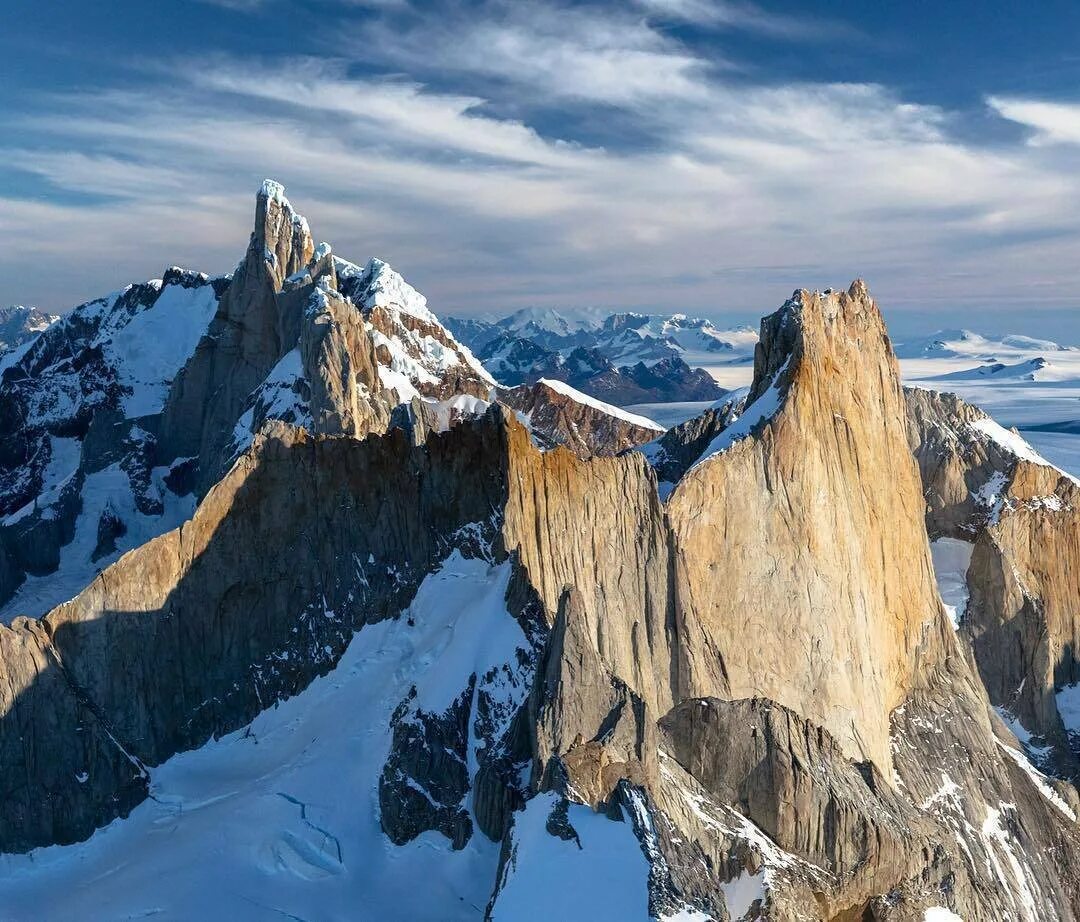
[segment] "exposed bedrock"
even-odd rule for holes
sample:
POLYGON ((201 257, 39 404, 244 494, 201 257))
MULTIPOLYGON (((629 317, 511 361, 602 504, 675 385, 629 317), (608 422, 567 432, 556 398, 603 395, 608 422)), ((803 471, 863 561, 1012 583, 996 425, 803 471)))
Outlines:
POLYGON ((911 444, 919 461, 927 503, 927 526, 930 533, 973 543, 967 578, 969 598, 961 620, 961 636, 971 647, 978 670, 993 704, 1008 711, 1024 728, 1051 746, 1052 754, 1044 766, 1076 780, 1080 771, 1057 710, 1055 691, 1080 681, 1080 484, 1039 457, 1019 436, 996 425, 984 412, 951 395, 910 389, 907 393, 911 444))

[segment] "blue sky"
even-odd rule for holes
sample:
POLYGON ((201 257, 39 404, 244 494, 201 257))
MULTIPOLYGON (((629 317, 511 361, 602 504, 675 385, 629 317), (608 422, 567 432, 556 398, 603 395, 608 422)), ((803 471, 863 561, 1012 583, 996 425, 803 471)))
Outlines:
POLYGON ((227 272, 242 254, 250 227, 254 192, 265 175, 281 180, 318 237, 357 262, 378 254, 404 273, 441 313, 501 312, 532 305, 678 310, 747 321, 775 308, 793 288, 846 285, 854 276, 867 277, 896 334, 960 325, 1080 340, 1076 270, 1080 248, 1080 7, 1073 3, 727 2, 723 0, 629 0, 623 3, 420 3, 409 0, 175 0, 169 3, 5 0, 0 15, 0 302, 62 308, 177 264, 227 272))

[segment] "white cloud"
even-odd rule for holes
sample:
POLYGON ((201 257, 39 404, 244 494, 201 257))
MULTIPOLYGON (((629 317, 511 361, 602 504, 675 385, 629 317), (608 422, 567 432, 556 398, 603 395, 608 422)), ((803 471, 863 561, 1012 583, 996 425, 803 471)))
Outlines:
POLYGON ((858 34, 857 30, 846 24, 825 19, 782 14, 766 10, 754 3, 729 0, 637 0, 640 6, 647 11, 661 17, 689 22, 706 27, 743 30, 790 41, 818 41, 830 38, 850 37, 858 34))
POLYGON ((677 99, 701 99, 708 70, 727 66, 719 57, 703 61, 637 15, 523 0, 495 7, 498 13, 490 18, 477 17, 473 11, 448 12, 436 18, 422 19, 404 34, 398 22, 370 21, 361 32, 367 52, 404 68, 483 76, 529 88, 534 95, 628 106, 677 99))
POLYGON ((992 96, 988 98, 988 105, 1004 118, 1032 129, 1033 133, 1028 141, 1033 145, 1068 144, 1080 144, 1080 104, 992 96))

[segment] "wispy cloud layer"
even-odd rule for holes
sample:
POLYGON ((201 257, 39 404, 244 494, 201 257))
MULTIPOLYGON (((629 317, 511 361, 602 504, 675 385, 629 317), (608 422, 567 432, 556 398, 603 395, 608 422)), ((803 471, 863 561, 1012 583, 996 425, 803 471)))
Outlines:
POLYGON ((42 99, 10 126, 1 153, 4 166, 62 193, 47 204, 26 195, 0 199, 0 301, 37 301, 54 308, 179 261, 216 271, 229 269, 244 247, 253 191, 265 174, 282 180, 319 235, 358 261, 376 253, 396 264, 430 294, 437 311, 495 310, 535 303, 764 311, 797 285, 826 286, 865 274, 887 302, 1066 303, 1073 287, 1062 267, 1075 265, 1080 227, 1080 182, 1068 145, 1080 143, 1080 106, 989 97, 990 116, 1024 124, 1030 137, 979 144, 958 139, 949 110, 908 102, 877 84, 771 83, 734 70, 722 56, 704 56, 677 40, 659 23, 673 17, 800 39, 799 24, 751 6, 693 0, 644 0, 637 8, 562 7, 530 1, 421 17, 405 8, 326 35, 327 56, 265 60, 236 55, 157 62, 139 89, 85 89, 42 99), (26 272, 46 260, 49 272, 26 272))

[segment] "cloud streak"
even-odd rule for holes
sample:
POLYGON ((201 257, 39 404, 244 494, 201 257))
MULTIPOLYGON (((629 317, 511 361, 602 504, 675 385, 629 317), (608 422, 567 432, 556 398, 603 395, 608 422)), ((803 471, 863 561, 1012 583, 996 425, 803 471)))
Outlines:
MULTIPOLYGON (((253 192, 264 175, 280 178, 319 236, 348 258, 386 257, 429 294, 436 311, 503 310, 528 304, 765 312, 794 287, 838 285, 865 274, 886 303, 917 304, 951 298, 960 303, 1069 303, 1073 285, 1061 268, 1075 263, 1080 216, 1080 179, 1062 147, 1080 142, 1080 119, 1072 108, 992 97, 989 111, 1033 130, 1030 141, 977 145, 952 135, 953 112, 910 103, 878 84, 756 83, 676 41, 644 15, 532 3, 487 7, 487 15, 449 15, 438 23, 406 11, 368 19, 335 48, 363 47, 364 61, 346 55, 266 61, 228 55, 160 64, 141 89, 85 89, 44 99, 10 126, 2 162, 61 193, 48 203, 10 196, 0 199, 0 299, 59 307, 182 262, 212 271, 228 270, 245 247, 253 192), (634 143, 601 143, 592 124, 624 127, 634 143)), ((667 15, 704 16, 711 10, 737 9, 744 18, 758 8, 666 0, 667 15)))

